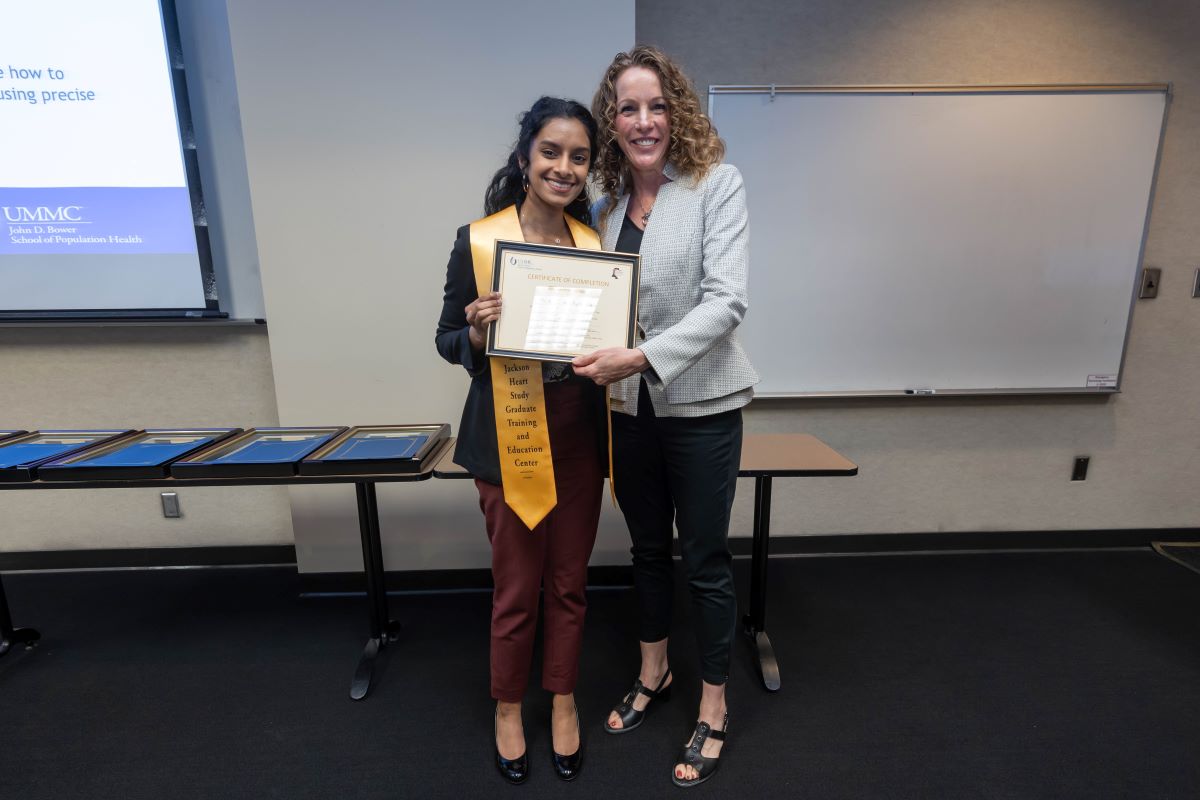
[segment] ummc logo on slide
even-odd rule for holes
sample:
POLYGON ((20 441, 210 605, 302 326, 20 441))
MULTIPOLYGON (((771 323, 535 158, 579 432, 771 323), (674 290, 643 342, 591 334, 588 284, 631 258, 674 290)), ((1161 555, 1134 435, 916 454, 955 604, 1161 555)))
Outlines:
POLYGON ((2 206, 5 219, 11 223, 34 222, 80 222, 84 221, 81 213, 84 206, 62 206, 55 208, 40 206, 32 209, 24 206, 2 206))

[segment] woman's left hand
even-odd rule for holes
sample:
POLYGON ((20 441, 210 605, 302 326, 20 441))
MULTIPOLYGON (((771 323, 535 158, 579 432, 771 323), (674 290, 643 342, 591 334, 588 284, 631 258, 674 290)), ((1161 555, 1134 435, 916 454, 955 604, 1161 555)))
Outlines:
POLYGON ((576 374, 592 379, 598 386, 605 386, 646 370, 650 365, 641 349, 612 347, 598 350, 590 354, 577 357, 571 362, 576 374))

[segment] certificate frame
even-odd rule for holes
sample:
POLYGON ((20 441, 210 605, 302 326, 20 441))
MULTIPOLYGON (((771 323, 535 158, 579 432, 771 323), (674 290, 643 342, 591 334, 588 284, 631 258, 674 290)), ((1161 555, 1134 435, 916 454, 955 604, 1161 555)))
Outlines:
POLYGON ((440 450, 441 446, 449 436, 450 426, 444 422, 423 424, 375 425, 354 426, 328 442, 301 461, 299 465, 299 475, 309 475, 406 474, 420 472, 429 457, 440 450), (383 456, 353 457, 343 453, 344 449, 355 441, 368 438, 374 435, 403 437, 424 436, 426 440, 412 453, 403 457, 383 456))
POLYGON ((168 476, 171 462, 187 457, 242 432, 242 428, 154 428, 142 430, 116 440, 91 446, 84 450, 58 458, 39 467, 40 480, 71 481, 162 479, 168 476), (118 455, 129 448, 163 438, 176 438, 190 441, 175 443, 180 446, 173 452, 158 455, 156 460, 135 464, 115 464, 91 463, 104 457, 118 455))
POLYGON ((500 319, 489 326, 486 355, 532 360, 570 363, 575 357, 606 347, 632 347, 635 341, 639 293, 640 255, 506 240, 496 240, 492 274, 492 291, 502 294, 504 306, 500 319), (553 309, 567 303, 574 304, 564 319, 553 309), (586 324, 581 321, 584 314, 589 314, 586 324))
MULTIPOLYGON (((136 432, 131 429, 106 429, 94 430, 54 429, 32 431, 5 438, 0 444, 0 448, 40 443, 47 439, 80 439, 76 442, 64 444, 62 449, 47 455, 19 463, 12 463, 7 466, 0 466, 0 482, 27 482, 39 479, 38 470, 42 465, 100 445, 117 441, 136 432)), ((0 451, 0 458, 7 454, 0 451)))
POLYGON ((323 445, 346 430, 346 426, 320 426, 316 427, 271 427, 253 428, 210 445, 190 456, 170 462, 170 475, 176 478, 229 478, 288 477, 298 474, 298 465, 306 457, 323 445), (297 441, 287 460, 225 460, 260 442, 268 441, 272 438, 293 438, 297 441))

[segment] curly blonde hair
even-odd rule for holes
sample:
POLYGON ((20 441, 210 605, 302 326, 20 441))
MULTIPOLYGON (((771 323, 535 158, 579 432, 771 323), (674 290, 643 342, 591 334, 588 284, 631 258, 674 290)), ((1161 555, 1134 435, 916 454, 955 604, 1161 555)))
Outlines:
POLYGON ((708 117, 701 109, 700 101, 691 82, 675 62, 657 48, 642 45, 616 55, 606 71, 592 102, 592 112, 599 126, 596 178, 610 205, 614 203, 624 182, 629 178, 627 160, 618 143, 615 123, 617 99, 616 82, 625 69, 636 66, 646 68, 657 74, 669 110, 670 130, 668 161, 679 171, 697 180, 703 178, 712 167, 720 163, 726 148, 708 117))

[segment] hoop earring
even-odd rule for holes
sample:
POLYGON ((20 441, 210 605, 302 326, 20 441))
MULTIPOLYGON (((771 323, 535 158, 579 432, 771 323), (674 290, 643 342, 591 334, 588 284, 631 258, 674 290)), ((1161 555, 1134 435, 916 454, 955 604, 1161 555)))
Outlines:
POLYGON ((528 176, 527 171, 522 171, 522 188, 527 194, 529 190, 529 180, 528 176))

